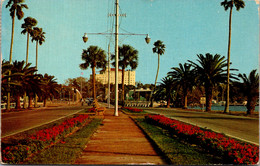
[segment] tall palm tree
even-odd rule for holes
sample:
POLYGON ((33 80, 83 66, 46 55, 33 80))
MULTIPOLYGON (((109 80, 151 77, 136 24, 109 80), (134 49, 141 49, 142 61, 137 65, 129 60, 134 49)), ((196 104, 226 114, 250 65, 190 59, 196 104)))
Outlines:
POLYGON ((176 67, 170 68, 174 71, 168 72, 168 76, 171 76, 173 79, 177 84, 181 89, 182 87, 183 95, 183 99, 184 103, 183 108, 187 109, 187 100, 188 92, 191 91, 194 84, 194 77, 193 70, 191 70, 191 65, 186 63, 183 66, 180 62, 179 67, 176 67))
MULTIPOLYGON (((25 8, 28 9, 28 6, 26 4, 22 4, 24 3, 24 0, 9 0, 6 6, 6 8, 10 7, 9 12, 10 10, 10 15, 12 18, 12 27, 11 38, 10 53, 9 62, 11 65, 12 61, 12 57, 13 41, 14 34, 15 18, 15 14, 20 21, 23 18, 24 14, 23 10, 21 9, 25 8)), ((7 110, 11 109, 10 108, 10 92, 8 92, 7 97, 7 110)), ((9 83, 10 81, 10 76, 8 81, 9 83)), ((11 75, 11 72, 9 72, 9 75, 11 75)), ((10 88, 9 86, 8 84, 8 88, 10 88)))
MULTIPOLYGON (((122 69, 122 101, 124 104, 124 97, 125 99, 124 92, 124 87, 125 69, 129 66, 130 66, 132 70, 137 68, 138 64, 138 51, 133 48, 132 46, 128 45, 124 45, 119 47, 119 65, 122 69)), ((114 60, 115 59, 115 55, 113 55, 110 57, 114 60)), ((111 63, 115 66, 115 62, 111 63)))
POLYGON ((162 100, 166 100, 167 102, 167 108, 171 107, 170 106, 171 99, 173 98, 174 92, 174 86, 176 82, 173 78, 174 77, 166 77, 161 80, 162 81, 156 90, 155 94, 155 98, 158 98, 162 100))
MULTIPOLYGON (((165 51, 165 46, 162 41, 158 40, 154 43, 153 53, 157 53, 158 55, 158 63, 157 72, 155 80, 154 90, 156 88, 156 84, 158 76, 160 64, 160 55, 163 55, 165 51)), ((153 101, 151 97, 151 106, 153 106, 153 101)))
MULTIPOLYGON (((21 28, 23 28, 22 32, 20 33, 25 34, 27 33, 27 41, 26 56, 26 64, 28 64, 29 48, 29 35, 32 34, 33 28, 33 27, 37 25, 37 21, 36 19, 31 17, 28 17, 24 19, 24 23, 21 26, 21 28)), ((23 108, 26 108, 26 92, 24 95, 24 103, 23 108)))
POLYGON ((42 28, 34 27, 32 32, 31 33, 32 38, 32 42, 35 41, 36 41, 36 70, 38 66, 38 44, 42 45, 43 43, 44 41, 45 43, 45 32, 43 32, 42 28))
POLYGON ((245 7, 245 4, 243 0, 223 0, 225 1, 221 2, 221 6, 223 6, 226 12, 230 7, 229 22, 229 30, 228 45, 227 62, 228 63, 227 68, 227 86, 226 90, 227 94, 226 99, 226 106, 224 112, 227 113, 229 112, 229 82, 230 64, 230 56, 231 40, 231 29, 232 17, 232 13, 234 5, 235 5, 237 11, 241 10, 239 9, 245 7))
MULTIPOLYGON (((38 69, 38 44, 42 45, 43 42, 45 42, 45 35, 44 37, 45 32, 43 32, 42 28, 34 27, 32 32, 31 33, 32 38, 32 42, 35 41, 36 41, 36 69, 38 69)), ((37 96, 35 96, 35 107, 37 107, 37 96)))
POLYGON ((107 62, 106 57, 105 51, 97 46, 89 46, 87 50, 83 49, 82 55, 81 55, 84 62, 78 66, 82 69, 86 69, 90 66, 92 69, 92 75, 93 93, 93 97, 94 101, 96 98, 96 94, 95 79, 95 70, 96 68, 100 68, 105 69, 106 67, 107 62))
POLYGON ((247 98, 247 114, 252 114, 254 112, 256 103, 259 96, 259 74, 258 74, 256 69, 251 71, 248 77, 247 78, 246 74, 240 74, 238 75, 243 81, 241 88, 241 89, 243 93, 247 98))
MULTIPOLYGON (((194 68, 194 75, 196 76, 196 80, 199 85, 204 85, 205 89, 206 97, 206 112, 211 111, 211 108, 213 96, 213 88, 221 83, 227 82, 226 81, 227 76, 224 68, 228 67, 224 56, 221 57, 221 55, 217 54, 213 56, 212 54, 208 53, 205 56, 201 54, 197 55, 198 57, 198 63, 193 62, 189 60, 188 61, 194 68)), ((236 78, 231 75, 230 78, 236 78)), ((230 69, 233 70, 235 69, 230 69)))
POLYGON ((158 40, 154 43, 153 53, 157 53, 158 55, 158 65, 157 72, 155 80, 155 86, 156 88, 156 84, 158 76, 160 64, 160 55, 163 55, 165 51, 165 46, 162 41, 158 40))
POLYGON ((37 25, 37 21, 36 19, 31 17, 28 17, 24 19, 24 23, 21 26, 21 28, 23 28, 22 32, 20 33, 25 34, 27 33, 27 41, 26 56, 26 64, 28 63, 29 49, 29 35, 32 34, 33 28, 33 27, 37 25))

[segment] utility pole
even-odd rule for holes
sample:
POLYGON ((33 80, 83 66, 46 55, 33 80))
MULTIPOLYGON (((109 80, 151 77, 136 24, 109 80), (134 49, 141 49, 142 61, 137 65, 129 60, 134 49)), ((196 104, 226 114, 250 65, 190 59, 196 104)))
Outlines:
POLYGON ((116 0, 116 8, 115 25, 115 108, 114 115, 117 116, 118 116, 118 33, 119 29, 118 26, 119 18, 118 20, 119 16, 118 18, 119 10, 119 0, 116 0))
POLYGON ((107 99, 108 101, 107 100, 108 108, 110 108, 110 43, 108 46, 108 97, 107 99))

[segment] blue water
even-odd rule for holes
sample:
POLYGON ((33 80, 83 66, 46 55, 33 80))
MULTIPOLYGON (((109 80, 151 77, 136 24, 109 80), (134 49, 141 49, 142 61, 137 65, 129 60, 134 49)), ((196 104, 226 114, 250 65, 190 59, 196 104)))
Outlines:
MULTIPOLYGON (((242 111, 246 112, 247 110, 246 106, 229 106, 229 110, 232 111, 242 111)), ((213 106, 212 105, 211 110, 224 110, 225 108, 225 106, 213 106)), ((189 107, 191 109, 203 109, 200 107, 191 107, 193 108, 189 107)), ((256 112, 259 112, 259 106, 256 106, 255 109, 256 112)), ((205 105, 204 108, 205 110, 205 105)))

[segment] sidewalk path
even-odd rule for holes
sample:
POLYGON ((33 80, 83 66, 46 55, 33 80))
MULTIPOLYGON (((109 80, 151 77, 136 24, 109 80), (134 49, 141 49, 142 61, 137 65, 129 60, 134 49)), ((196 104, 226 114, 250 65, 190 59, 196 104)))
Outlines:
POLYGON ((80 157, 77 159, 75 164, 110 164, 108 165, 117 164, 155 164, 157 165, 166 164, 163 160, 155 151, 140 129, 136 125, 128 116, 119 111, 119 116, 117 117, 113 116, 113 109, 108 109, 105 113, 105 117, 103 123, 92 137, 80 157))

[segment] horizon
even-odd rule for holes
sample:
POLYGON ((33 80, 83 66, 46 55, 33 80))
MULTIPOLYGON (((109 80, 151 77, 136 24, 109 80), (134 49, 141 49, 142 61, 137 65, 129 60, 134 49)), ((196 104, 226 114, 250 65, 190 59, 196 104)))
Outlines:
MULTIPOLYGON (((119 4, 120 8, 120 14, 126 13, 126 17, 119 17, 120 23, 119 33, 149 34, 151 41, 149 44, 145 44, 144 36, 119 36, 119 45, 129 44, 139 51, 139 64, 136 70, 136 82, 140 82, 144 84, 154 84, 157 67, 157 54, 152 53, 153 43, 158 40, 162 40, 166 47, 164 55, 160 56, 160 69, 157 83, 166 76, 172 67, 178 67, 178 63, 185 63, 189 60, 193 61, 197 61, 197 54, 219 54, 227 58, 228 34, 228 26, 229 12, 224 10, 220 4, 223 0, 206 1, 206 0, 189 1, 167 0, 136 0, 130 1, 124 0, 120 0, 119 4)), ((91 69, 83 70, 79 69, 79 64, 84 62, 81 59, 81 54, 83 49, 87 49, 90 45, 95 45, 108 52, 107 44, 111 43, 111 53, 114 52, 114 42, 110 42, 110 38, 103 35, 88 35, 89 39, 87 43, 82 42, 82 36, 86 33, 93 33, 110 32, 113 27, 113 17, 108 17, 108 13, 114 13, 114 3, 108 0, 102 1, 102 4, 94 0, 78 0, 74 3, 68 0, 40 0, 28 1, 23 2, 28 5, 29 9, 23 9, 24 13, 24 17, 19 21, 16 17, 15 24, 13 55, 13 61, 18 60, 18 61, 25 60, 26 54, 26 35, 21 34, 22 29, 21 25, 26 17, 34 17, 38 22, 37 27, 43 28, 45 35, 45 42, 39 46, 38 72, 42 74, 47 73, 56 77, 58 84, 64 84, 66 79, 81 77, 81 71, 85 74, 82 76, 89 79, 91 73, 91 69)), ((240 70, 234 73, 244 73, 248 74, 255 68, 259 73, 259 1, 251 0, 245 0, 246 7, 239 11, 233 10, 232 23, 231 57, 232 67, 240 70)), ((10 44, 11 36, 11 18, 9 13, 9 9, 6 8, 7 0, 2 3, 1 30, 1 56, 2 60, 9 61, 10 44)), ((35 64, 35 43, 30 42, 29 51, 29 63, 35 64)))

